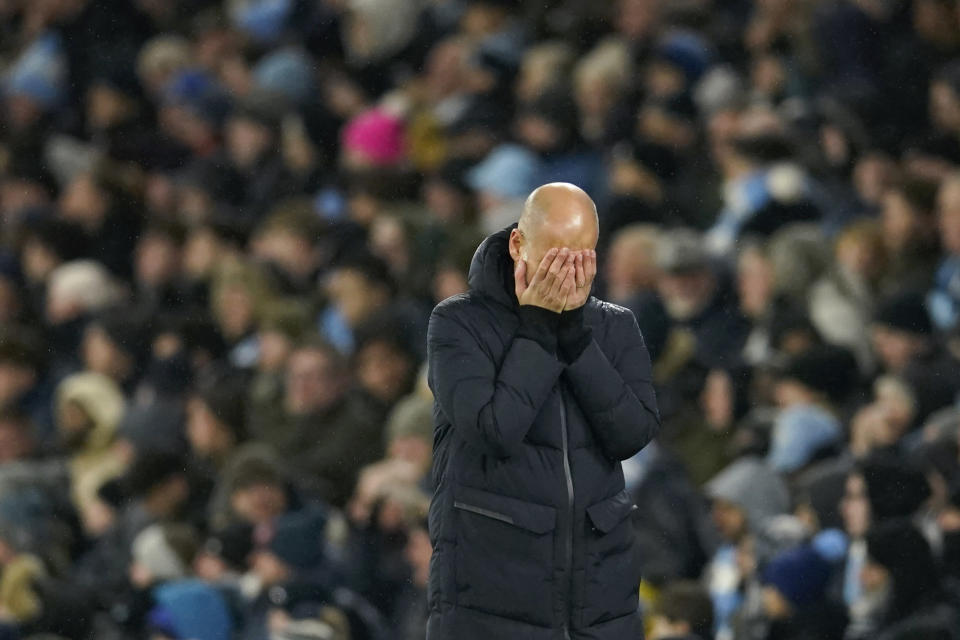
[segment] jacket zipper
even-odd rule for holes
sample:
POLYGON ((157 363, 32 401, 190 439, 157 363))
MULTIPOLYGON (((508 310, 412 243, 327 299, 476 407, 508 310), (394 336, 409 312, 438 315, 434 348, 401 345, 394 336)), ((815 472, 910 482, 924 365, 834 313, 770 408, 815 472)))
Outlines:
POLYGON ((572 577, 574 520, 574 488, 569 456, 568 428, 565 404, 565 397, 561 386, 560 389, 560 412, 562 432, 562 445, 564 469, 567 492, 567 512, 568 530, 566 531, 565 564, 567 575, 566 596, 564 600, 565 606, 565 618, 562 626, 565 640, 570 640, 570 620, 572 613, 572 577))

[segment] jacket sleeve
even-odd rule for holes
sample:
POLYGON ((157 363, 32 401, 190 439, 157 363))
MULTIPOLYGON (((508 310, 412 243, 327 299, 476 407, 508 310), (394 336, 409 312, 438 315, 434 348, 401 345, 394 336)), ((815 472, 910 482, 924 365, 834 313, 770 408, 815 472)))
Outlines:
POLYGON ((447 309, 437 308, 431 316, 428 332, 428 360, 430 385, 441 409, 459 435, 471 444, 496 457, 505 458, 516 452, 563 370, 563 365, 534 340, 515 336, 498 367, 474 333, 469 330, 447 309))
POLYGON ((660 421, 652 381, 652 369, 650 357, 633 314, 626 311, 614 315, 611 339, 618 349, 614 361, 610 361, 594 339, 566 369, 566 378, 598 441, 608 457, 615 460, 627 460, 643 448, 659 433, 660 421))

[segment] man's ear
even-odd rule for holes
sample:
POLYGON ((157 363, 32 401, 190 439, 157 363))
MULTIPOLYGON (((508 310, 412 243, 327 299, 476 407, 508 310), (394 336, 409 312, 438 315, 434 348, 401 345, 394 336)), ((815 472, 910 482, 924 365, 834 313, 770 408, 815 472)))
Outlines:
POLYGON ((515 262, 525 258, 526 251, 524 245, 524 238, 521 232, 515 227, 511 232, 508 242, 508 248, 511 258, 515 262))

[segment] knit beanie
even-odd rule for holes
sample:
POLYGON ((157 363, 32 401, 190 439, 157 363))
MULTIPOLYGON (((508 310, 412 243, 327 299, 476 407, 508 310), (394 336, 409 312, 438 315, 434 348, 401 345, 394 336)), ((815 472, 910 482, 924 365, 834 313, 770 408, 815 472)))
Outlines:
POLYGON ((905 292, 893 296, 882 301, 874 314, 874 323, 902 332, 917 335, 930 335, 933 331, 933 326, 922 294, 918 292, 905 292))
POLYGON ((930 495, 930 486, 923 473, 909 464, 891 456, 873 455, 859 466, 865 482, 874 521, 912 516, 930 495))
POLYGON ((277 523, 275 532, 268 546, 269 550, 293 569, 306 570, 313 569, 322 564, 325 558, 325 542, 327 519, 325 513, 318 509, 307 509, 282 516, 277 523))
POLYGON ((762 583, 775 587, 794 607, 800 607, 816 602, 823 597, 830 578, 831 568, 828 562, 824 559, 810 546, 804 546, 783 552, 775 557, 762 571, 762 583))
POLYGON ((345 149, 359 154, 365 157, 373 164, 381 167, 398 165, 403 159, 406 149, 404 126, 402 120, 381 109, 371 109, 357 116, 346 125, 342 134, 342 141, 345 149))

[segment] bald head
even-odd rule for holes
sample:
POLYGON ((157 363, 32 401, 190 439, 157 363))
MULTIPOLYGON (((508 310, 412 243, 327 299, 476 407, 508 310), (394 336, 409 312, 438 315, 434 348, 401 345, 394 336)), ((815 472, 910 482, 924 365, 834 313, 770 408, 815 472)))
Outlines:
POLYGON ((518 225, 524 234, 535 237, 544 227, 550 232, 572 236, 597 230, 598 223, 596 206, 590 197, 580 187, 567 183, 551 183, 542 186, 533 191, 527 200, 518 225))
POLYGON ((570 183, 551 183, 542 186, 533 191, 526 201, 517 229, 512 232, 510 239, 510 253, 514 261, 525 260, 528 274, 533 274, 546 253, 551 248, 568 248, 575 251, 596 248, 599 232, 597 210, 593 201, 582 189, 570 183))

